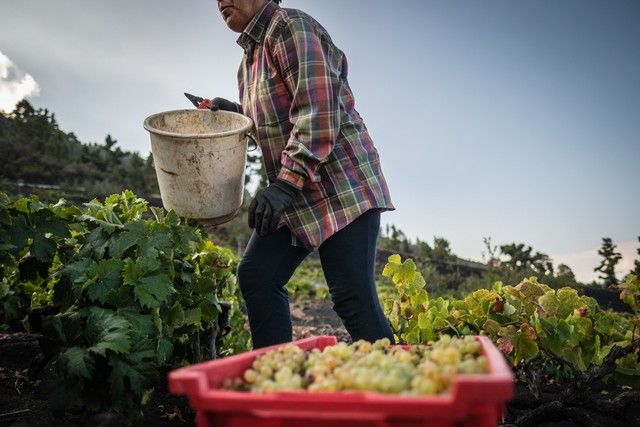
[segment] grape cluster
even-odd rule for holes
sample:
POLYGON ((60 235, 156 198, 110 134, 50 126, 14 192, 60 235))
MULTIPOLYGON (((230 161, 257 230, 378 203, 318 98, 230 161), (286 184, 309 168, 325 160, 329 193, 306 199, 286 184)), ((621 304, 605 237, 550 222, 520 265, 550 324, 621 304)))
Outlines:
POLYGON ((242 379, 229 380, 224 386, 231 389, 261 392, 306 390, 314 392, 359 391, 372 391, 389 394, 412 395, 431 395, 447 392, 455 374, 475 374, 486 373, 488 366, 487 359, 480 354, 481 346, 473 337, 454 338, 444 335, 437 341, 428 344, 406 348, 390 345, 389 339, 382 339, 372 343, 361 340, 350 345, 342 343, 306 352, 292 344, 285 345, 256 358, 251 368, 245 371, 242 379))

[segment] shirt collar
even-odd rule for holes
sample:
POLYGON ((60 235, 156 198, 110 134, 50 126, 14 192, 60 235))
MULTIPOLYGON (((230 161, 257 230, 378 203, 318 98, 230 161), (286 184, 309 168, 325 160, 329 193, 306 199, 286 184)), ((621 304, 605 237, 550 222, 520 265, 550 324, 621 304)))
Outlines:
POLYGON ((237 42, 246 52, 252 47, 254 43, 261 43, 264 37, 268 25, 273 15, 280 7, 276 2, 269 0, 266 4, 252 19, 237 40, 237 42))

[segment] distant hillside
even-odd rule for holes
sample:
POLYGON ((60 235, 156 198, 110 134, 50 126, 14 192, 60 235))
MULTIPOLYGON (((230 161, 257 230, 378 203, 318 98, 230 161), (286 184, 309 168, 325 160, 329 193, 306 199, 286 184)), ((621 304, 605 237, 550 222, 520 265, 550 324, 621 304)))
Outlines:
POLYGON ((13 112, 7 115, 0 114, 0 177, 6 186, 18 183, 33 184, 78 191, 89 197, 119 192, 124 188, 128 188, 141 195, 158 194, 157 184, 151 154, 145 159, 135 152, 124 151, 117 147, 117 141, 107 134, 103 144, 83 143, 71 132, 67 133, 59 129, 54 114, 45 109, 35 109, 24 99, 18 104, 13 112))

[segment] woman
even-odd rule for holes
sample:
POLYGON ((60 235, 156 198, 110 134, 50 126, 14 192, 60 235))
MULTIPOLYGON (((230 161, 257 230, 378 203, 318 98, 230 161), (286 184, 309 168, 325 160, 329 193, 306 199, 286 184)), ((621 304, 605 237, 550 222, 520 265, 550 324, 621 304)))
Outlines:
POLYGON ((310 16, 298 10, 279 8, 278 1, 258 0, 218 0, 218 7, 229 29, 239 33, 238 43, 245 51, 238 74, 241 105, 221 98, 214 98, 212 108, 240 112, 254 119, 257 138, 263 155, 269 186, 258 191, 249 209, 249 225, 254 230, 238 268, 239 285, 246 301, 254 348, 291 341, 292 333, 287 291, 284 287, 299 264, 312 250, 318 250, 334 307, 352 338, 373 341, 386 336, 393 341, 393 334, 380 306, 375 287, 374 265, 381 210, 394 210, 380 166, 379 157, 362 119, 355 109, 353 95, 347 81, 347 62, 343 53, 333 43, 325 29, 310 16))

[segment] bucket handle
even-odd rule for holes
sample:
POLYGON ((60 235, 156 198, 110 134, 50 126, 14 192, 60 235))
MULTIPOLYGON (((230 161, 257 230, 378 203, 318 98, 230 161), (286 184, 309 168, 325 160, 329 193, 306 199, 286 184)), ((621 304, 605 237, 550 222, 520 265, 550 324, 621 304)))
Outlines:
POLYGON ((253 143, 253 148, 249 149, 248 148, 248 152, 252 152, 257 150, 258 146, 257 140, 256 139, 254 135, 250 132, 249 131, 246 135, 246 139, 248 140, 248 143, 253 143))

